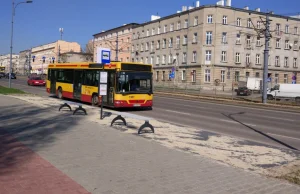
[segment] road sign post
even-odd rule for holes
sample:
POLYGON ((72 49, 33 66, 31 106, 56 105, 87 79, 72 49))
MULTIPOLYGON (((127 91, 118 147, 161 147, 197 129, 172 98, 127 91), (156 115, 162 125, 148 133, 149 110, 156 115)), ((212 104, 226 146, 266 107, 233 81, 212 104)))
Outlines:
POLYGON ((103 97, 107 95, 107 72, 101 71, 99 74, 99 93, 98 91, 100 98, 101 96, 101 109, 100 118, 102 121, 103 117, 103 97))

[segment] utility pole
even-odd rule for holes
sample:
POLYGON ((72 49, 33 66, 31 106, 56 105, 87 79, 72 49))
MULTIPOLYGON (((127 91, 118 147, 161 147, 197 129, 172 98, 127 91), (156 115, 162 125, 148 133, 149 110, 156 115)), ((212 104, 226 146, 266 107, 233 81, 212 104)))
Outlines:
POLYGON ((63 28, 59 28, 59 30, 61 37, 61 41, 62 39, 64 29, 63 28))
POLYGON ((28 76, 30 72, 31 60, 31 53, 32 49, 30 49, 28 57, 28 70, 27 74, 28 76))
POLYGON ((268 78, 268 64, 269 52, 269 48, 268 44, 271 37, 270 30, 270 24, 269 13, 267 13, 266 18, 266 23, 265 28, 266 26, 265 33, 265 42, 264 59, 264 63, 263 80, 263 92, 262 101, 265 105, 267 102, 267 96, 268 78))
POLYGON ((118 61, 118 41, 119 43, 118 38, 118 32, 116 32, 116 56, 115 60, 118 61))

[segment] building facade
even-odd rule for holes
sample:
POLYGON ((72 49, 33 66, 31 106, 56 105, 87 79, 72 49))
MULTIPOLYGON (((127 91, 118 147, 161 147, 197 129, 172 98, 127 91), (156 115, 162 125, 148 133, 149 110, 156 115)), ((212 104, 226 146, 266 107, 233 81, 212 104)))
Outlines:
POLYGON ((47 74, 48 64, 56 62, 60 62, 60 55, 69 52, 81 52, 81 46, 76 42, 69 42, 61 40, 58 40, 58 41, 38 46, 31 49, 31 73, 35 73, 42 74, 42 73, 47 74))
POLYGON ((30 65, 31 59, 30 61, 31 57, 30 58, 31 54, 31 50, 27 49, 29 50, 20 51, 19 56, 19 62, 18 69, 20 73, 20 74, 25 75, 29 74, 30 70, 30 65))
POLYGON ((130 61, 131 54, 130 52, 132 37, 132 28, 137 26, 139 24, 133 23, 129 23, 131 24, 125 24, 121 26, 93 35, 94 39, 93 40, 94 47, 93 51, 94 55, 94 62, 98 61, 97 60, 97 48, 107 48, 111 50, 111 60, 114 61, 118 60, 119 61, 130 61), (118 51, 118 58, 116 58, 116 54, 118 51))
POLYGON ((91 53, 74 52, 67 52, 62 54, 61 55, 61 62, 65 63, 76 62, 93 62, 93 54, 91 53))
MULTIPOLYGON (((247 7, 242 9, 231 7, 231 4, 224 5, 212 5, 200 6, 185 8, 172 15, 154 20, 140 25, 134 28, 132 34, 131 61, 135 61, 153 64, 155 85, 159 85, 195 88, 200 86, 210 88, 214 85, 218 85, 230 89, 241 81, 246 81, 247 77, 263 78, 264 51, 265 39, 262 33, 265 28, 265 23, 266 13, 260 12, 259 8, 255 10, 251 10, 247 7), (169 76, 174 69, 175 74, 174 78, 170 79, 169 76)), ((278 15, 271 13, 270 16, 271 21, 270 26, 272 37, 269 42, 269 57, 268 74, 271 86, 277 83, 292 83, 292 78, 295 74, 300 80, 299 69, 300 57, 299 48, 300 19, 293 17, 289 17, 278 15)))
MULTIPOLYGON (((5 73, 9 73, 10 63, 10 54, 5 54, 7 55, 0 55, 0 65, 1 67, 5 67, 5 73)), ((19 69, 18 71, 19 63, 19 55, 17 54, 13 54, 12 57, 12 72, 18 74, 19 74, 19 69)))

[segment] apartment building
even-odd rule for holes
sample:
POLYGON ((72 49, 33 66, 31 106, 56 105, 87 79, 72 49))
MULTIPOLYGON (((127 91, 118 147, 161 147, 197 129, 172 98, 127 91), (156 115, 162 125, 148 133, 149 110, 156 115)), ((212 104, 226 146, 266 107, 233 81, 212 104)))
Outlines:
MULTIPOLYGON (((215 5, 208 5, 200 6, 199 2, 196 3, 196 7, 191 7, 183 6, 182 11, 176 11, 178 13, 161 18, 157 17, 151 21, 141 24, 133 29, 132 35, 131 60, 141 62, 153 64, 155 85, 170 85, 174 83, 180 87, 188 87, 192 88, 200 85, 210 87, 218 83, 229 89, 240 81, 246 81, 246 77, 257 77, 262 78, 263 74, 264 53, 265 37, 259 33, 265 26, 264 22, 266 17, 266 13, 260 11, 260 9, 250 10, 249 7, 241 8, 235 8, 231 6, 231 1, 227 0, 226 6, 223 0, 215 5), (175 70, 175 79, 169 79, 169 75, 174 68, 175 70)), ((291 83, 293 75, 297 75, 300 80, 299 69, 300 58, 299 49, 299 37, 300 19, 296 17, 288 17, 269 13, 271 21, 270 26, 272 37, 268 43, 269 49, 269 69, 268 74, 271 85, 278 83, 291 83)))
POLYGON ((76 42, 69 42, 61 40, 58 40, 58 41, 38 46, 31 48, 31 73, 36 73, 40 74, 44 73, 47 74, 48 66, 51 63, 57 62, 61 62, 60 60, 61 54, 63 54, 69 52, 81 52, 81 46, 76 42))
MULTIPOLYGON (((1 67, 5 67, 5 73, 9 73, 10 63, 10 54, 6 54, 4 55, 0 55, 0 65, 1 67)), ((19 55, 17 54, 12 54, 12 72, 14 73, 18 73, 19 75, 18 65, 19 67, 19 55)))
POLYGON ((130 61, 130 57, 131 55, 130 51, 132 38, 132 31, 133 27, 135 27, 139 25, 135 23, 131 23, 129 24, 125 24, 122 26, 117 27, 106 31, 103 31, 99 33, 93 35, 94 47, 93 51, 94 55, 94 60, 96 63, 97 57, 97 49, 98 47, 105 48, 109 48, 111 51, 111 60, 114 61, 116 60, 121 61, 130 61), (116 54, 118 50, 118 59, 116 59, 116 54))

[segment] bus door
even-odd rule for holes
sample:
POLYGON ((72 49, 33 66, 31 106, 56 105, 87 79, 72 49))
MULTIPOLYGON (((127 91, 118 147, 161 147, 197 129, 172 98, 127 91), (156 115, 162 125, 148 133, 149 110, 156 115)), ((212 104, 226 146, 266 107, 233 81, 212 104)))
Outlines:
POLYGON ((56 94, 56 84, 57 74, 57 70, 51 69, 50 70, 49 78, 50 82, 50 93, 52 94, 56 94))
POLYGON ((103 96, 103 104, 109 106, 113 106, 114 104, 114 91, 115 87, 114 89, 115 83, 115 72, 111 71, 108 71, 107 78, 108 79, 107 82, 107 92, 106 96, 103 96))
POLYGON ((82 84, 84 79, 83 78, 83 71, 81 70, 75 70, 74 75, 73 90, 73 95, 74 99, 82 100, 81 99, 82 84))

